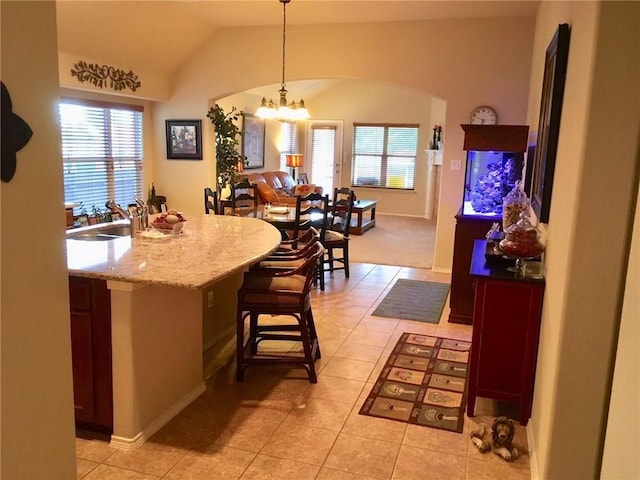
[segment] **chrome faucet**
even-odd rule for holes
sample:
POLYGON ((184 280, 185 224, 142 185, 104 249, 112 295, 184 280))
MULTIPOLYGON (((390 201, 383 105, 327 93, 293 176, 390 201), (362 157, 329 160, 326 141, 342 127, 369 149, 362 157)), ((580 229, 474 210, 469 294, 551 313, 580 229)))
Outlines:
MULTIPOLYGON (((145 209, 139 208, 136 209, 137 211, 133 213, 129 213, 113 200, 108 200, 105 205, 109 209, 117 211, 124 219, 128 219, 131 226, 132 232, 136 232, 145 230, 148 226, 148 214, 149 213, 145 214, 146 205, 145 209)), ((139 203, 139 202, 136 198, 136 202, 139 203)))
POLYGON ((128 219, 132 216, 118 204, 113 200, 108 200, 105 205, 105 207, 113 211, 114 210, 118 212, 123 219, 128 219))
POLYGON ((135 200, 139 207, 138 209, 138 213, 141 218, 142 230, 147 230, 149 227, 149 208, 147 204, 141 199, 136 197, 135 200))

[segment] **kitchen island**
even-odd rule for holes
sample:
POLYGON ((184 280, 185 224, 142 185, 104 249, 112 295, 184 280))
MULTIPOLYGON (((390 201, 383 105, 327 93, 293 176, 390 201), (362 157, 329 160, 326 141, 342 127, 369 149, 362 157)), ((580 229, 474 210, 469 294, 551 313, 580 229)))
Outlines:
POLYGON ((73 231, 67 234, 67 264, 70 278, 82 278, 106 282, 110 300, 113 413, 112 445, 122 448, 136 448, 205 390, 204 380, 208 369, 207 351, 225 335, 231 335, 235 327, 236 292, 247 267, 267 256, 277 248, 281 237, 278 230, 266 222, 257 219, 228 216, 188 216, 182 233, 160 240, 147 240, 126 236, 106 241, 93 241, 72 239, 73 231))

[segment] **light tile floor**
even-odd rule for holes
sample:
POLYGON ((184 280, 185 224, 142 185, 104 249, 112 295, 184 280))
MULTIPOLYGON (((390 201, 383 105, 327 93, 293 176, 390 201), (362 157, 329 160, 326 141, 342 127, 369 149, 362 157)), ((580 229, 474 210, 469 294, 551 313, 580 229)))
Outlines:
MULTIPOLYGON (((368 480, 373 479, 418 480, 530 479, 529 455, 525 454, 515 462, 508 463, 491 453, 481 454, 469 440, 469 433, 477 421, 490 425, 493 416, 504 413, 503 406, 479 398, 474 419, 465 418, 464 432, 460 434, 382 419, 358 415, 358 411, 401 332, 413 332, 466 340, 471 340, 471 327, 447 323, 448 311, 446 305, 439 325, 370 316, 398 277, 449 283, 449 275, 434 273, 430 270, 366 264, 352 264, 350 280, 344 279, 341 271, 328 280, 325 292, 314 291, 312 303, 323 356, 317 363, 319 374, 317 385, 310 384, 303 369, 248 367, 243 384, 234 381, 235 366, 233 357, 207 380, 208 390, 142 446, 132 451, 118 450, 101 441, 77 439, 77 478, 89 480, 187 480, 236 480, 280 479, 285 480, 368 480)), ((526 430, 517 423, 516 443, 526 451, 526 430)))

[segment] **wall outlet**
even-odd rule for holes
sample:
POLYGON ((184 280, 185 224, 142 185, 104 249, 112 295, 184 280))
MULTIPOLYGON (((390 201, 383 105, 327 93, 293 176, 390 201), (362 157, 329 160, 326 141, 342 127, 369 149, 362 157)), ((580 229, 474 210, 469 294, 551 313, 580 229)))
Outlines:
POLYGON ((207 297, 207 304, 208 308, 212 308, 214 304, 214 297, 213 292, 212 290, 208 292, 207 297))
POLYGON ((456 159, 452 160, 450 166, 450 170, 461 170, 461 166, 462 162, 461 160, 454 160, 456 159))

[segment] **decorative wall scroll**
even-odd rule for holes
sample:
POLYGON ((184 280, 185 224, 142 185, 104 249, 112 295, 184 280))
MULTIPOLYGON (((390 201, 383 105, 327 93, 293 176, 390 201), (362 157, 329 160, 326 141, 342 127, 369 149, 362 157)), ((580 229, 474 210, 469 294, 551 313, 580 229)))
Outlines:
POLYGON ((135 92, 141 85, 137 75, 130 70, 129 72, 107 65, 89 64, 81 59, 71 70, 71 75, 76 76, 81 83, 88 82, 98 87, 103 88, 108 86, 117 91, 127 88, 135 92))
POLYGON ((548 223, 560 124, 566 73, 567 68, 570 32, 568 24, 560 24, 546 51, 546 55, 541 103, 536 145, 528 147, 533 156, 533 163, 529 165, 531 159, 528 154, 527 178, 531 173, 531 196, 532 206, 541 223, 548 223))

